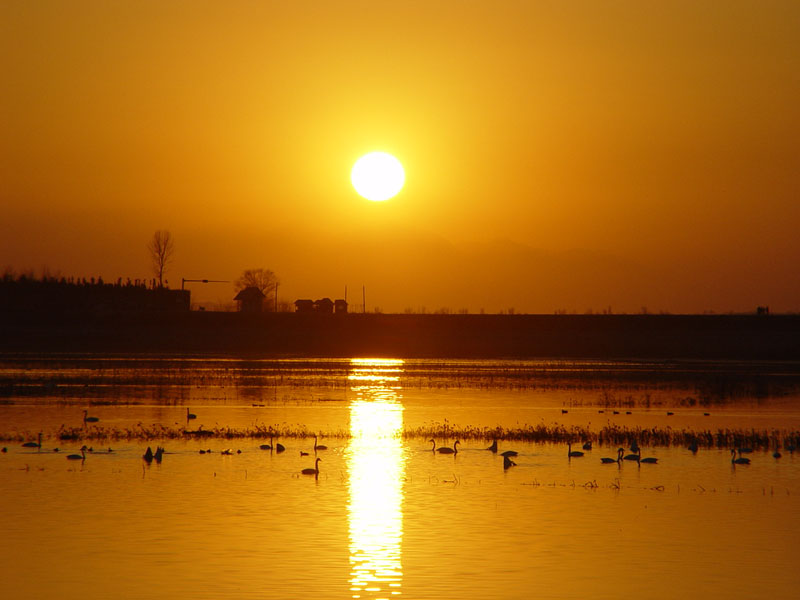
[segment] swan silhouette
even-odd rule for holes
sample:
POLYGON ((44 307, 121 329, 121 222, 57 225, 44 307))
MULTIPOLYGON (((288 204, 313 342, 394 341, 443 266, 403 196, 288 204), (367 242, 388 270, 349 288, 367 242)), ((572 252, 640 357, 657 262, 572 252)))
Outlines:
POLYGON ((318 464, 322 459, 318 457, 317 457, 315 461, 315 467, 313 468, 306 468, 301 471, 302 474, 309 475, 313 475, 318 476, 319 473, 319 469, 318 464))
POLYGON ((187 421, 192 419, 196 419, 197 417, 197 415, 190 412, 190 408, 189 410, 188 406, 186 411, 187 413, 186 417, 187 421))
POLYGON ((516 463, 511 460, 508 456, 504 456, 503 466, 504 470, 508 469, 512 466, 516 466, 516 463))
POLYGON ((641 450, 639 450, 639 456, 640 458, 638 462, 641 463, 651 464, 655 464, 657 463, 658 459, 654 457, 651 457, 641 458, 641 450))
POLYGON ((575 457, 580 457, 584 456, 584 453, 580 451, 572 451, 571 448, 571 443, 568 443, 568 458, 575 457))
POLYGON ((85 455, 86 447, 85 445, 80 449, 81 453, 82 454, 71 454, 66 456, 67 461, 68 460, 81 460, 81 461, 85 460, 85 455))
POLYGON ((624 453, 624 448, 619 448, 617 452, 617 457, 616 459, 605 457, 601 458, 601 463, 606 464, 610 464, 615 463, 620 464, 624 453))
POLYGON ((455 454, 458 452, 457 447, 460 443, 457 439, 452 448, 448 447, 441 447, 436 449, 437 452, 444 454, 455 454))
POLYGON ((735 458, 736 449, 731 449, 732 460, 731 460, 732 464, 749 465, 751 461, 747 458, 743 457, 735 458))
POLYGON ((496 453, 498 450, 497 440, 495 438, 492 443, 487 449, 488 450, 494 453, 496 453))
POLYGON ((83 418, 84 424, 89 423, 95 423, 99 421, 99 418, 94 416, 88 416, 88 410, 84 410, 84 416, 83 418))
POLYGON ((631 449, 633 453, 629 454, 623 456, 623 460, 632 461, 640 461, 640 449, 637 445, 635 448, 632 445, 631 449))
POLYGON ((315 452, 319 450, 328 450, 327 446, 317 444, 317 437, 315 434, 314 443, 314 450, 315 452))
POLYGON ((36 448, 41 449, 42 434, 41 431, 38 435, 38 442, 29 441, 22 444, 22 447, 29 448, 36 448))

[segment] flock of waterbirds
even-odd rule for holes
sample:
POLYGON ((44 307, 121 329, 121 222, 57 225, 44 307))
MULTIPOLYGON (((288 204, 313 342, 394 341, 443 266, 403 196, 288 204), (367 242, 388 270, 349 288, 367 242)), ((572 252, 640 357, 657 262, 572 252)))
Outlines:
MULTIPOLYGON (((616 457, 600 457, 600 464, 621 464, 625 461, 635 462, 639 465, 644 464, 658 464, 658 458, 650 456, 643 458, 641 449, 635 439, 630 446, 630 453, 626 454, 626 448, 618 447, 616 457)), ((730 450, 732 465, 751 465, 751 459, 742 454, 753 454, 753 447, 737 447, 730 450)), ((154 452, 149 445, 142 457, 146 464, 161 463, 166 452, 159 444, 154 452)), ((459 451, 460 440, 455 440, 452 446, 437 446, 435 439, 430 439, 433 454, 457 455, 459 451)), ((572 450, 572 441, 567 441, 567 459, 584 458, 593 446, 591 441, 584 442, 581 450, 572 450)), ((260 444, 259 449, 277 453, 284 453, 287 449, 283 444, 274 442, 274 437, 270 436, 270 444, 260 444)), ((511 458, 518 456, 518 451, 507 450, 499 453, 503 458, 504 471, 517 464, 511 458)), ((75 453, 66 455, 66 459, 72 461, 86 461, 86 452, 93 453, 94 448, 84 445, 80 449, 80 454, 75 453)), ((42 450, 43 435, 40 431, 35 442, 30 440, 21 444, 23 448, 42 450)), ((321 458, 316 456, 314 467, 302 469, 301 474, 318 476, 321 458)), ((83 428, 99 422, 100 418, 88 415, 88 410, 83 410, 83 428)), ((313 451, 315 455, 320 451, 327 450, 327 446, 318 443, 318 436, 314 435, 313 451)), ((241 450, 227 448, 218 452, 222 455, 242 454, 241 450)), ((697 441, 693 440, 686 449, 695 454, 700 450, 697 441)), ((498 442, 496 438, 486 450, 498 455, 498 442)), ((792 455, 796 448, 793 440, 785 444, 785 450, 792 455)), ((196 419, 197 415, 186 408, 186 422, 196 419)), ((777 444, 771 457, 778 459, 783 457, 777 444)), ((201 426, 200 430, 194 432, 184 431, 188 434, 210 434, 211 432, 203 431, 201 426)), ((200 449, 199 454, 212 454, 212 449, 200 449)), ((309 456, 309 451, 299 450, 301 456, 309 456)), ((49 450, 55 453, 60 452, 59 447, 49 450)), ((112 453, 113 449, 109 446, 107 450, 102 452, 112 453)), ((2 447, 0 452, 6 453, 9 449, 2 447)))

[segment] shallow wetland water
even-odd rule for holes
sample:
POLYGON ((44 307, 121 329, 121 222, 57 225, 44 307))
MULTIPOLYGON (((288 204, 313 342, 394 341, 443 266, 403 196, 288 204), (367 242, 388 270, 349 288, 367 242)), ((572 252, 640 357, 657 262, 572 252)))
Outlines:
POLYGON ((796 540, 800 538, 800 452, 788 450, 800 429, 800 378, 798 365, 608 362, 331 360, 309 361, 248 361, 213 359, 67 358, 4 357, 0 362, 0 444, 8 449, 0 457, 0 575, 6 596, 72 599, 191 598, 670 598, 699 594, 708 598, 794 597, 798 586, 796 540), (601 441, 602 431, 661 443, 641 444, 642 458, 657 457, 658 464, 601 463, 600 457, 616 457, 618 445, 601 441), (758 441, 749 465, 733 465, 727 441, 734 431, 758 441), (686 433, 711 432, 718 443, 702 445, 696 453, 668 439, 683 440, 686 433), (504 470, 502 455, 486 450, 496 433, 500 452, 515 449, 514 466, 504 470), (160 463, 142 460, 146 447, 167 449, 160 463), (567 457, 567 440, 576 451, 590 438, 594 445, 580 457, 567 457), (461 442, 455 455, 432 452, 431 436, 439 447, 461 442), (84 444, 92 448, 84 460, 66 460, 84 444), (318 477, 300 473, 313 465, 320 457, 318 477), (42 447, 21 447, 42 432, 42 447), (327 448, 314 450, 314 433, 327 448), (83 423, 84 410, 99 421, 83 423))

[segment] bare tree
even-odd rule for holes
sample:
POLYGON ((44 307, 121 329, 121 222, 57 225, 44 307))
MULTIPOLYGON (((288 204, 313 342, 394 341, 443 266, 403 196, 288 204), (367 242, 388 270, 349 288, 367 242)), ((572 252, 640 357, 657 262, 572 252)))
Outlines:
POLYGON ((147 247, 151 257, 153 271, 158 280, 158 286, 163 288, 163 276, 169 263, 173 257, 174 251, 174 243, 172 235, 168 230, 157 230, 148 244, 147 247))
POLYGON ((277 291, 279 280, 274 272, 270 270, 262 268, 256 269, 246 269, 238 279, 234 283, 234 287, 237 292, 249 287, 256 287, 268 298, 272 296, 274 304, 274 297, 277 291))

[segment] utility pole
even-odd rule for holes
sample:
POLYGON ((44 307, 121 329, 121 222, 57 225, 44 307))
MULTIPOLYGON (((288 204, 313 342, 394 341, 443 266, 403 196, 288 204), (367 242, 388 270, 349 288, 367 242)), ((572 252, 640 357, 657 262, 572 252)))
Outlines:
POLYGON ((365 290, 365 286, 362 285, 362 303, 363 301, 362 312, 365 313, 366 313, 366 309, 365 290))

